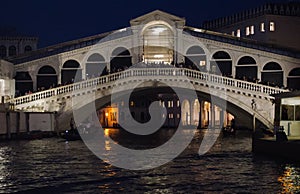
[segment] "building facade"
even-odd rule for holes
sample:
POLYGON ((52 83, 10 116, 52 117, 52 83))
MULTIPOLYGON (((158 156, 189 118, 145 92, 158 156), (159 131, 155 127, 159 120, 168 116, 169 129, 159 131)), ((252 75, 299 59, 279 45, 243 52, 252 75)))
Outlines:
POLYGON ((280 3, 266 4, 258 8, 252 9, 228 16, 210 21, 205 21, 202 28, 210 30, 228 34, 237 37, 245 38, 254 40, 268 44, 271 47, 278 47, 291 49, 299 51, 300 39, 298 35, 300 32, 300 2, 289 2, 287 3, 280 3))
MULTIPOLYGON (((131 20, 130 27, 89 37, 67 42, 33 51, 29 54, 21 54, 14 57, 7 58, 8 62, 14 65, 13 75, 16 83, 16 95, 22 95, 70 83, 77 81, 123 70, 140 63, 155 66, 166 64, 178 67, 192 68, 197 70, 263 84, 287 88, 300 89, 300 54, 289 49, 277 47, 270 47, 257 41, 253 41, 225 34, 187 26, 185 25, 186 19, 157 10, 131 20)), ((297 21, 298 16, 290 16, 297 21)), ((296 39, 298 36, 289 36, 296 39)))
POLYGON ((38 38, 36 37, 23 35, 19 33, 13 28, 1 28, 0 31, 0 58, 5 59, 3 58, 11 57, 37 50, 38 38))

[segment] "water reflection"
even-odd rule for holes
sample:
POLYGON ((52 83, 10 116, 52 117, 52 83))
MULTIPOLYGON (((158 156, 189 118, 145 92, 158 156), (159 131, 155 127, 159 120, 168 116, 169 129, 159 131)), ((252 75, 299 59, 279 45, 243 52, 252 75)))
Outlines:
MULTIPOLYGON (((212 149, 202 157, 197 154, 204 132, 198 131, 193 141, 185 151, 174 160, 158 168, 142 171, 133 171, 117 168, 99 159, 90 152, 82 141, 71 141, 67 143, 61 139, 57 138, 29 141, 0 142, 0 193, 18 192, 41 193, 50 191, 60 193, 114 193, 118 192, 123 193, 227 193, 296 193, 300 191, 300 166, 288 161, 277 161, 272 158, 265 158, 254 156, 251 152, 251 133, 237 133, 236 137, 219 138, 212 149)), ((137 141, 140 148, 147 148, 146 144, 115 129, 109 129, 103 134, 113 136, 117 141, 121 138, 124 145, 130 146, 137 141)), ((155 145, 159 145, 173 133, 167 130, 151 137, 146 142, 155 145)), ((112 145, 104 143, 102 149, 106 149, 108 154, 113 154, 112 145)), ((149 158, 150 161, 156 158, 149 158)))
POLYGON ((300 173, 299 169, 296 169, 296 168, 289 165, 287 165, 282 175, 278 177, 278 181, 281 183, 282 187, 282 189, 281 193, 296 193, 300 191, 300 173))

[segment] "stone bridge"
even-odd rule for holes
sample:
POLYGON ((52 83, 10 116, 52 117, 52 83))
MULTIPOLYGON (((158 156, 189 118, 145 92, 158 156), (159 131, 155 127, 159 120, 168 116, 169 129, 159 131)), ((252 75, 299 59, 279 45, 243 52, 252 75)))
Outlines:
POLYGON ((202 72, 183 68, 167 68, 133 68, 120 72, 87 80, 68 85, 47 90, 16 98, 10 99, 9 102, 13 104, 16 110, 20 110, 30 112, 57 112, 58 123, 57 128, 59 130, 65 129, 69 123, 64 122, 71 117, 73 108, 77 109, 93 101, 97 101, 97 109, 111 101, 110 97, 113 90, 121 95, 134 87, 139 83, 138 88, 161 87, 166 87, 166 84, 171 87, 186 89, 187 82, 190 82, 199 96, 205 96, 209 99, 211 95, 227 102, 227 111, 238 115, 246 112, 244 122, 251 125, 251 119, 253 116, 266 127, 272 127, 274 118, 274 112, 273 97, 269 95, 287 91, 281 89, 244 81, 212 74, 202 72), (74 98, 77 98, 75 105, 74 103, 74 98), (252 105, 255 101, 255 106, 252 105))

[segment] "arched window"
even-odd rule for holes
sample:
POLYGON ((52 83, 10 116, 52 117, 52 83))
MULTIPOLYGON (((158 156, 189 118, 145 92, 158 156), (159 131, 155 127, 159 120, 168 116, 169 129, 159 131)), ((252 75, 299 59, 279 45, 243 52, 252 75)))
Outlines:
POLYGON ((147 63, 158 63, 162 62, 170 64, 173 62, 174 48, 173 32, 172 31, 168 26, 161 24, 156 24, 148 27, 143 31, 143 61, 147 63))
POLYGON ((105 60, 103 56, 99 54, 95 53, 88 57, 86 65, 86 77, 89 78, 96 77, 107 74, 107 70, 105 60))
POLYGON ((300 90, 300 68, 295 68, 291 70, 288 76, 287 80, 287 84, 289 89, 293 89, 300 90))
POLYGON ((236 67, 236 79, 239 79, 247 81, 256 82, 257 80, 257 70, 258 72, 257 64, 254 58, 253 58, 249 56, 245 56, 240 59, 239 60, 236 67))
POLYGON ((199 46, 192 46, 187 50, 185 58, 185 67, 186 67, 202 71, 206 71, 206 55, 204 49, 199 46))
POLYGON ((274 62, 269 62, 263 67, 262 76, 262 83, 268 85, 273 86, 277 86, 282 87, 283 85, 283 71, 281 67, 278 63, 274 62))
POLYGON ((80 65, 77 61, 73 60, 67 60, 63 65, 62 73, 61 76, 61 80, 62 84, 67 84, 82 80, 82 71, 80 67, 80 65))
POLYGON ((52 67, 47 65, 42 67, 41 67, 38 72, 37 79, 37 88, 40 89, 48 89, 52 87, 56 87, 57 85, 57 75, 55 69, 52 67))
POLYGON ((210 63, 210 72, 216 74, 220 74, 224 76, 232 76, 232 60, 230 56, 227 52, 223 51, 217 51, 213 56, 210 63))
POLYGON ((188 100, 184 100, 182 103, 181 116, 182 120, 182 124, 185 126, 190 125, 191 123, 191 119, 190 104, 188 100))
POLYGON ((28 45, 26 47, 25 45, 24 51, 25 53, 28 52, 32 51, 32 47, 28 45))
POLYGON ((16 47, 14 46, 10 46, 9 49, 9 56, 15 56, 16 54, 16 47))
POLYGON ((3 45, 1 45, 0 48, 0 58, 8 57, 7 56, 7 48, 3 45))
POLYGON ((113 50, 110 62, 110 70, 111 72, 115 72, 123 70, 131 66, 132 64, 131 58, 132 58, 130 53, 126 48, 122 47, 119 47, 114 50, 113 50))

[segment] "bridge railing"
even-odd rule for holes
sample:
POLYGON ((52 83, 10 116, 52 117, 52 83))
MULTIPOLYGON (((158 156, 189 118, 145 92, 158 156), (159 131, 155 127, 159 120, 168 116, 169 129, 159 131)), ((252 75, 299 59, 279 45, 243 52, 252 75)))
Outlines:
POLYGON ((244 91, 251 91, 261 93, 267 95, 280 93, 288 91, 277 88, 254 83, 221 76, 193 70, 182 68, 132 68, 127 70, 120 72, 108 75, 74 83, 69 85, 59 87, 35 93, 28 95, 15 98, 9 100, 9 102, 18 105, 28 103, 34 101, 48 98, 81 90, 87 88, 101 85, 115 82, 116 80, 120 80, 133 77, 146 77, 156 76, 173 77, 183 78, 183 76, 189 78, 194 81, 200 83, 211 85, 227 86, 236 88, 240 89, 244 91))

